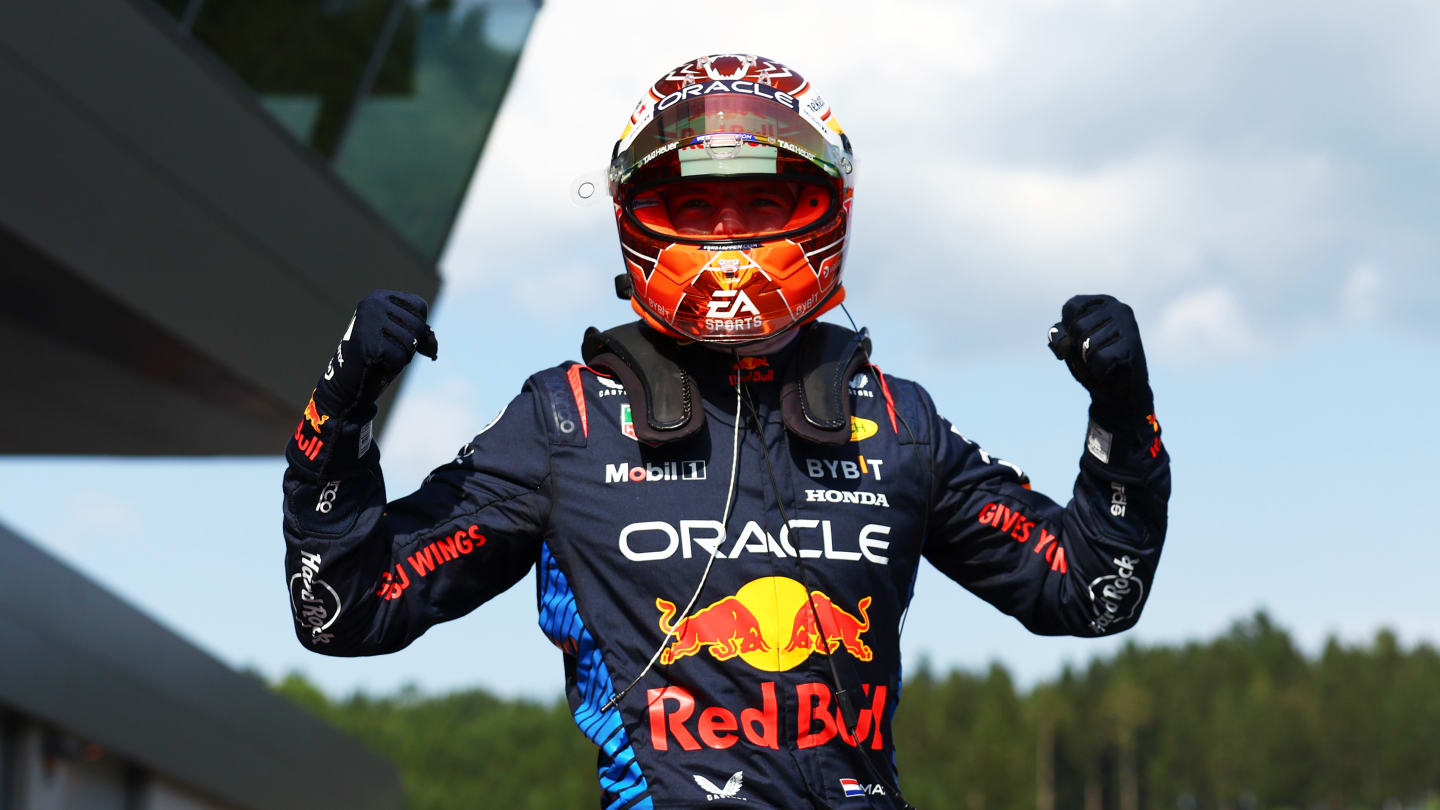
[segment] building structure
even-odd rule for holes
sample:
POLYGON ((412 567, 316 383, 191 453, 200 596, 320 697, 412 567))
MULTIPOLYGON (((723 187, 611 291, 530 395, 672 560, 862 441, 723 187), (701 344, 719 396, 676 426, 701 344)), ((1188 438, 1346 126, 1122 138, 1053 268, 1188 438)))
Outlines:
POLYGON ((372 288, 404 288, 434 300, 440 281, 435 267, 538 8, 532 0, 16 0, 0 4, 0 96, 6 107, 0 138, 0 259, 6 293, 0 297, 0 339, 11 348, 12 374, 28 384, 9 386, 0 427, 0 454, 234 455, 276 453, 296 421, 295 397, 315 380, 314 358, 328 355, 356 301, 372 288), (83 388, 109 392, 103 409, 76 393, 83 388))
MULTIPOLYGON (((11 0, 0 7, 0 337, 8 359, 0 417, 0 454, 205 456, 276 454, 299 418, 298 404, 356 301, 371 288, 402 288, 436 299, 439 258, 538 9, 536 0, 11 0)), ((387 763, 246 676, 232 670, 0 525, 0 748, 0 810, 141 809, 396 808, 403 802, 397 775, 387 763)))
POLYGON ((301 810, 336 807, 378 810, 403 806, 400 780, 390 763, 273 692, 261 680, 234 671, 0 525, 0 659, 0 810, 179 810, 271 808, 301 810))

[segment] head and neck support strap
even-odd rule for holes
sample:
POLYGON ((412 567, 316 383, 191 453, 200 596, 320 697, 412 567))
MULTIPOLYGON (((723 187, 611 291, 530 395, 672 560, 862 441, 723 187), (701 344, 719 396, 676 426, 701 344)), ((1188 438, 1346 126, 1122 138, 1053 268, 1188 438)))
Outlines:
MULTIPOLYGON (((638 439, 654 446, 688 437, 703 427, 704 415, 699 387, 684 365, 686 352, 707 349, 681 345, 672 338, 658 334, 637 321, 603 331, 591 327, 586 331, 581 350, 587 366, 612 373, 626 388, 634 418, 634 428, 638 439)), ((867 330, 854 331, 829 323, 814 323, 805 327, 794 345, 795 358, 790 371, 781 384, 781 413, 788 430, 798 437, 817 444, 839 446, 850 439, 851 402, 846 384, 869 360, 871 345, 867 330)))

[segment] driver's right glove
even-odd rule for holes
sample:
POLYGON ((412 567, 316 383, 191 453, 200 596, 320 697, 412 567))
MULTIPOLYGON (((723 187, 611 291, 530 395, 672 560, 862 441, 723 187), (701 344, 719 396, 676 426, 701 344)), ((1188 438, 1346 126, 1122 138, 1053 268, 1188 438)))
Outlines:
POLYGON ((376 290, 362 299, 323 374, 318 380, 291 441, 287 446, 287 460, 321 476, 336 453, 358 459, 371 447, 370 422, 376 412, 375 401, 417 353, 436 359, 438 347, 435 335, 426 322, 429 308, 422 297, 401 291, 376 290))

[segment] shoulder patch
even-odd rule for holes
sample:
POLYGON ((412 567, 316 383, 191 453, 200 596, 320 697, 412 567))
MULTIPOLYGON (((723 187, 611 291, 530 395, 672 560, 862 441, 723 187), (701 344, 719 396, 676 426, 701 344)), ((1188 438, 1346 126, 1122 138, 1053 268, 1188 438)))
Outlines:
POLYGON ((553 443, 574 446, 585 446, 588 438, 588 416, 580 373, 585 367, 578 364, 572 364, 563 369, 559 368, 548 369, 535 375, 536 390, 540 397, 543 418, 553 443))

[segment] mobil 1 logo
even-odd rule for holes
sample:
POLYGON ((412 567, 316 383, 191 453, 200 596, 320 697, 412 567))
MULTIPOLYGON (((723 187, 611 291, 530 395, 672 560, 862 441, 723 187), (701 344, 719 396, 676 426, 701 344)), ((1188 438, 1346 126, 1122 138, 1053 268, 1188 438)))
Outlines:
POLYGON ((677 481, 701 481, 706 479, 707 473, 706 460, 670 461, 651 463, 630 464, 626 462, 615 464, 606 464, 604 478, 605 484, 677 481))

